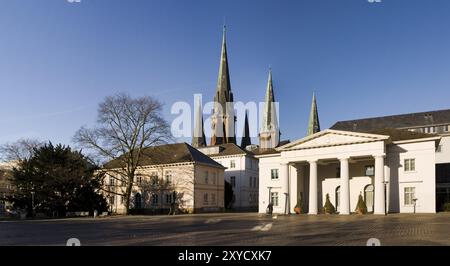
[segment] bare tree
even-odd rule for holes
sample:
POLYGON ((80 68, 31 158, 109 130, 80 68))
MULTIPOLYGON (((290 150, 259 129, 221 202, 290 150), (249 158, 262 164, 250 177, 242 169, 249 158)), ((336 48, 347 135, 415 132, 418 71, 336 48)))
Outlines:
POLYGON ((31 158, 34 152, 34 149, 40 147, 44 143, 36 139, 27 138, 23 138, 16 141, 3 144, 0 148, 0 155, 2 160, 7 161, 14 161, 16 162, 25 160, 31 158))
POLYGON ((92 151, 106 162, 107 162, 105 172, 115 171, 115 177, 108 175, 107 176, 115 178, 126 188, 123 194, 126 213, 128 215, 130 204, 130 197, 135 179, 136 171, 141 165, 146 156, 145 149, 150 147, 159 145, 167 142, 171 137, 168 123, 161 115, 162 105, 158 100, 148 97, 132 98, 126 94, 119 94, 107 97, 99 106, 98 112, 97 127, 90 129, 83 127, 75 134, 74 141, 80 145, 92 151))

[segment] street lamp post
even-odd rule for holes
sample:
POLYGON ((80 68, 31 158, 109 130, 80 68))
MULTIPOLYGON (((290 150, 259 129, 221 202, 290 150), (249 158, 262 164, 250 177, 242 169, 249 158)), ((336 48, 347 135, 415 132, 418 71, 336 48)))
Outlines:
POLYGON ((385 216, 386 216, 388 211, 387 208, 387 186, 389 182, 387 181, 383 181, 384 187, 384 196, 385 194, 384 200, 385 198, 384 202, 385 206, 385 216))
POLYGON ((268 188, 267 186, 269 193, 269 203, 267 209, 268 207, 268 211, 265 212, 271 215, 272 215, 271 207, 270 207, 272 203, 271 200, 271 189, 274 187, 269 186, 268 188))
POLYGON ((32 217, 34 217, 34 199, 35 191, 31 191, 32 200, 31 204, 32 203, 31 205, 32 209, 32 217))

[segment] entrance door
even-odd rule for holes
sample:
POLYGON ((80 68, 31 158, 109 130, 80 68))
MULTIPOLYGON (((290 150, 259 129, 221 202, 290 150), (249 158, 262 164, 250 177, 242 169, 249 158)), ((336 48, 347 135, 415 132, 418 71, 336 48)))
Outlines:
POLYGON ((340 186, 338 186, 335 191, 335 199, 336 211, 339 212, 340 210, 340 186))
POLYGON ((136 209, 140 209, 142 206, 141 207, 142 203, 141 205, 142 201, 141 195, 140 193, 136 193, 135 196, 135 207, 136 209))
POLYGON ((369 212, 373 212, 374 208, 374 186, 372 185, 367 185, 364 190, 364 200, 366 204, 368 213, 369 212))

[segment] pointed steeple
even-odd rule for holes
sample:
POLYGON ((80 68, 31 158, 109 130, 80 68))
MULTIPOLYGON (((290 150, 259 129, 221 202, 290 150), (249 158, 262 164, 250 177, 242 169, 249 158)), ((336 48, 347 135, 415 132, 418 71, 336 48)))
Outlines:
POLYGON ((196 148, 203 147, 207 146, 206 141, 206 139, 203 126, 204 126, 203 121, 203 117, 201 107, 201 101, 199 97, 197 100, 195 114, 194 134, 192 140, 192 146, 196 148))
POLYGON ((272 81, 272 71, 273 70, 269 69, 269 75, 267 85, 265 100, 265 104, 264 111, 262 119, 262 123, 260 131, 260 148, 265 149, 276 148, 279 144, 280 133, 277 118, 277 112, 275 103, 275 99, 272 81))
POLYGON ((316 99, 315 93, 314 91, 313 95, 311 108, 309 120, 308 127, 307 135, 311 135, 320 131, 320 126, 318 113, 316 99))
POLYGON ((224 143, 236 143, 234 127, 236 119, 234 115, 234 110, 231 108, 227 108, 227 103, 233 103, 233 94, 231 89, 226 42, 226 27, 224 24, 223 30, 222 45, 221 56, 216 91, 214 98, 215 105, 212 123, 212 133, 210 145, 216 145, 224 143))
POLYGON ((273 90, 272 77, 272 71, 270 67, 267 85, 265 100, 265 107, 263 116, 262 129, 264 131, 271 130, 274 121, 272 121, 274 117, 275 112, 274 107, 275 98, 273 90))
POLYGON ((251 145, 251 141, 250 134, 248 118, 248 114, 246 111, 245 116, 245 118, 244 131, 241 142, 241 148, 245 149, 248 145, 251 145))
POLYGON ((221 57, 217 85, 215 99, 217 102, 221 103, 225 111, 225 102, 233 102, 233 95, 231 91, 230 77, 229 72, 228 60, 227 56, 226 35, 226 27, 224 24, 223 29, 221 57))

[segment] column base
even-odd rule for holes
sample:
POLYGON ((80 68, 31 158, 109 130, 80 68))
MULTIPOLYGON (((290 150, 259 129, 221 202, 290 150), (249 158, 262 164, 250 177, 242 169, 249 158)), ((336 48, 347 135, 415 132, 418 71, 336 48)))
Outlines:
POLYGON ((340 212, 339 215, 350 215, 350 212, 340 212))
POLYGON ((311 212, 307 214, 310 215, 317 215, 318 213, 317 212, 313 213, 315 212, 311 212))

